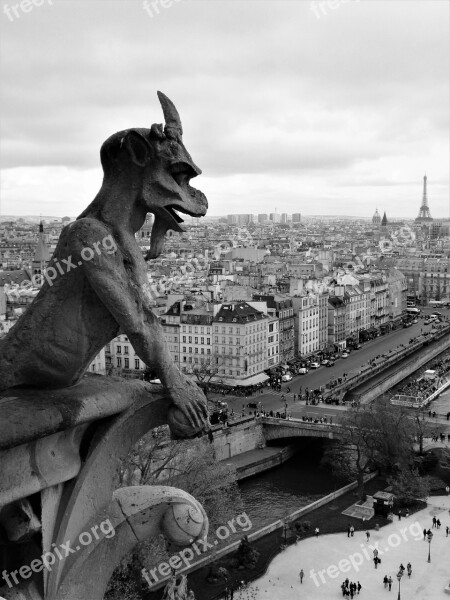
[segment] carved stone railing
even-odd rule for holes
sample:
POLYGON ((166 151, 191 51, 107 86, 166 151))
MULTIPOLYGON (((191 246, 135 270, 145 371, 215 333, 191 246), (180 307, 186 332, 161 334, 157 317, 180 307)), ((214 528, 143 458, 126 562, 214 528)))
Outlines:
POLYGON ((120 561, 138 542, 161 533, 177 544, 184 545, 207 534, 208 522, 203 509, 193 497, 179 489, 159 486, 140 486, 119 488, 119 470, 121 462, 140 438, 151 429, 166 423, 169 403, 161 387, 141 382, 87 375, 77 386, 60 390, 11 389, 0 393, 0 597, 17 600, 101 600, 113 571, 120 561))

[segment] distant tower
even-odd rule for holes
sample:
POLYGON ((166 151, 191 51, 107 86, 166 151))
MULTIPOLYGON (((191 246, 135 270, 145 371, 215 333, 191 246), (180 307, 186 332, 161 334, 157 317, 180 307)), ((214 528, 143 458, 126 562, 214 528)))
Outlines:
POLYGON ((423 194, 422 203, 420 208, 418 217, 415 220, 416 223, 421 223, 433 221, 430 212, 428 204, 427 193, 427 177, 425 173, 423 180, 423 194))
POLYGON ((39 236, 36 248, 34 257, 32 263, 32 269, 33 275, 39 274, 43 275, 45 271, 47 265, 50 260, 50 252, 45 240, 43 225, 43 223, 41 220, 39 227, 39 236))
POLYGON ((151 214, 147 214, 145 222, 140 231, 140 238, 143 240, 149 240, 151 236, 151 233, 153 225, 153 215, 151 214))
POLYGON ((375 228, 379 228, 381 224, 381 218, 379 214, 378 210, 377 208, 372 218, 372 223, 374 227, 375 228))
POLYGON ((388 231, 388 222, 386 214, 386 212, 385 211, 382 219, 381 222, 381 230, 383 233, 387 233, 388 231))

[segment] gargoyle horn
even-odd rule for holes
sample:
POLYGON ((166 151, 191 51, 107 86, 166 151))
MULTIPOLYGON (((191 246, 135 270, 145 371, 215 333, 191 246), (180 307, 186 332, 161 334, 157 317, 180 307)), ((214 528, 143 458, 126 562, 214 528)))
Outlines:
POLYGON ((176 108, 172 101, 162 92, 158 91, 157 93, 164 115, 166 127, 177 129, 182 136, 182 126, 181 122, 180 117, 176 108))

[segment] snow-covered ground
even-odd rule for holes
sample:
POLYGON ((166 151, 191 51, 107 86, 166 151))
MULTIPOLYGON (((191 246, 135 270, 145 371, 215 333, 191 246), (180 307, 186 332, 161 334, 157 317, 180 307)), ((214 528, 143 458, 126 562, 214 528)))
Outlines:
POLYGON ((450 526, 450 498, 446 496, 430 497, 427 508, 407 518, 395 519, 393 523, 376 531, 370 529, 370 539, 367 543, 365 532, 355 532, 354 537, 348 538, 346 533, 326 535, 308 539, 286 549, 273 560, 265 576, 251 584, 248 589, 235 593, 234 600, 295 600, 303 598, 325 600, 342 598, 341 583, 347 578, 362 585, 360 600, 378 600, 385 597, 397 600, 398 590, 397 574, 401 563, 406 567, 409 561, 412 566, 412 577, 408 578, 406 570, 401 580, 401 600, 436 600, 450 598, 443 590, 450 582, 450 535, 446 537, 446 526, 450 526), (429 544, 423 538, 423 528, 430 529, 434 533, 431 544, 431 562, 427 563, 429 544), (393 577, 392 592, 384 589, 383 580, 385 575, 393 577), (373 550, 377 543, 381 563, 374 569, 373 550), (441 521, 440 529, 432 528, 433 515, 441 521), (303 585, 299 580, 299 570, 304 570, 303 585))

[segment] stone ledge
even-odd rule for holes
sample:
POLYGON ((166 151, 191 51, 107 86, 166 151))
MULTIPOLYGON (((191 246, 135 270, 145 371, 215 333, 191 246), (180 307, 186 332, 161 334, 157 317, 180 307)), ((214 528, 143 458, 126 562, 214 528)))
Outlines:
POLYGON ((118 414, 124 411, 140 398, 149 394, 163 394, 163 387, 141 381, 95 375, 86 375, 78 384, 69 388, 57 389, 14 388, 0 392, 0 449, 12 448, 82 424, 88 423, 118 414))

